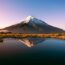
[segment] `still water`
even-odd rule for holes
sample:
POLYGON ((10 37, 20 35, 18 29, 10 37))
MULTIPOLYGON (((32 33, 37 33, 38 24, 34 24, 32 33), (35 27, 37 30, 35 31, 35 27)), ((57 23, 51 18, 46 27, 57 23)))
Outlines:
POLYGON ((47 39, 41 42, 40 42, 37 44, 31 47, 29 47, 22 43, 18 40, 14 39, 4 39, 4 41, 2 44, 0 41, 0 61, 1 65, 4 64, 9 64, 7 65, 14 64, 21 65, 19 64, 24 65, 44 65, 42 64, 47 65, 65 65, 65 41, 64 40, 52 39, 47 39))

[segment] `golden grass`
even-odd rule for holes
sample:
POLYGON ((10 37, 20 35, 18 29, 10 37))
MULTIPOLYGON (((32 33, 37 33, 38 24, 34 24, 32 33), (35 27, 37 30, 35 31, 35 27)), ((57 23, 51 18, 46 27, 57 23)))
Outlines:
POLYGON ((55 38, 65 40, 65 34, 63 33, 59 34, 61 33, 56 33, 44 34, 16 34, 12 33, 9 33, 5 34, 0 34, 0 38, 2 38, 7 37, 5 38, 10 37, 21 38, 34 37, 47 38, 55 38))

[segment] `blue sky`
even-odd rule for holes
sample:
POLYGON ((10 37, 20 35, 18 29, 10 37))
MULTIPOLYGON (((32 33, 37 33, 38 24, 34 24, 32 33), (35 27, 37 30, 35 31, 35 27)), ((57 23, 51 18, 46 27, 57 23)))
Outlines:
POLYGON ((51 25, 58 27, 62 29, 65 29, 65 0, 0 0, 0 28, 6 27, 11 25, 14 24, 19 23, 27 17, 27 16, 31 15, 42 20, 51 25))

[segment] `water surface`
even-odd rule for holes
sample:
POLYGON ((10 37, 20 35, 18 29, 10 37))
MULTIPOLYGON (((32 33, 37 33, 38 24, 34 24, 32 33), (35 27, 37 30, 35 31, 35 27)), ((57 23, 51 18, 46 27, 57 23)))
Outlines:
POLYGON ((27 46, 16 39, 4 39, 4 42, 2 43, 0 43, 0 59, 2 63, 5 62, 7 64, 14 64, 21 65, 19 64, 26 65, 40 65, 44 64, 45 65, 50 65, 48 64, 53 65, 65 65, 65 41, 64 40, 52 39, 47 39, 43 41, 38 43, 39 44, 35 44, 35 45, 31 47, 27 47, 27 46))

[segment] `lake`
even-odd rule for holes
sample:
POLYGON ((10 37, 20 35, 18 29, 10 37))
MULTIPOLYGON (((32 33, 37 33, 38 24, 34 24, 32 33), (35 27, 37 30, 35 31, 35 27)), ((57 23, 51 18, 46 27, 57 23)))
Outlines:
POLYGON ((64 40, 52 39, 47 39, 38 43, 38 44, 33 45, 35 46, 29 47, 27 46, 19 41, 20 40, 14 39, 4 39, 4 40, 3 44, 1 41, 0 44, 0 64, 2 65, 4 64, 8 65, 6 64, 11 65, 13 64, 14 65, 16 64, 19 65, 65 65, 65 41, 64 40))

